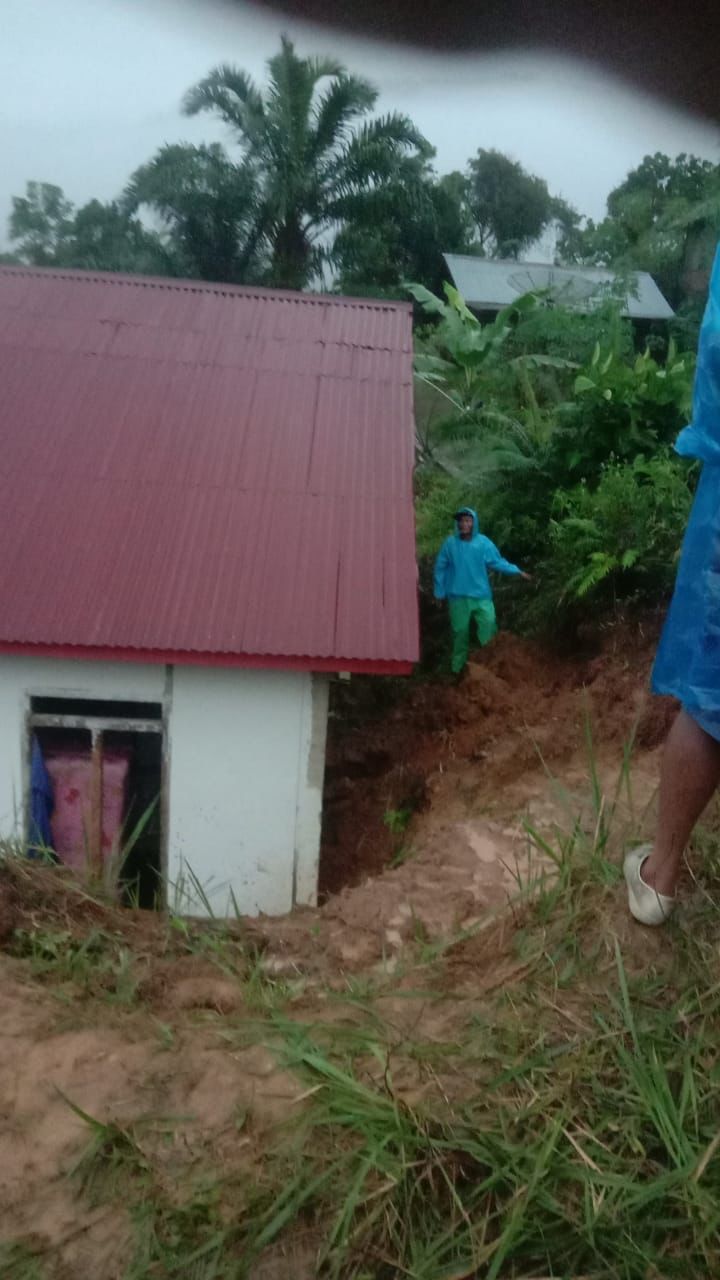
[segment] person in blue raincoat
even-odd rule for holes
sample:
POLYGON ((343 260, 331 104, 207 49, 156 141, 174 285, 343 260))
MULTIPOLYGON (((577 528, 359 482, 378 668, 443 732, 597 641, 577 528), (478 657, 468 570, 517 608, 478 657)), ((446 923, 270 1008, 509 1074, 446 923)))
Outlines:
POLYGON ((488 644, 497 631, 496 617, 488 570, 529 580, 529 576, 518 567, 504 559, 495 545, 490 539, 480 534, 476 512, 471 507, 462 507, 454 515, 456 530, 442 545, 435 564, 434 581, 435 599, 448 601, 452 640, 451 669, 458 676, 466 665, 473 626, 480 646, 488 644))
POLYGON ((630 911, 642 924, 661 925, 673 911, 682 857, 695 824, 720 783, 720 246, 711 275, 709 298, 700 334, 692 422, 677 439, 677 453, 702 461, 702 471, 684 541, 673 599, 668 613, 653 672, 653 691, 676 697, 683 707, 668 737, 661 770, 658 826, 653 844, 632 850, 624 860, 630 911))

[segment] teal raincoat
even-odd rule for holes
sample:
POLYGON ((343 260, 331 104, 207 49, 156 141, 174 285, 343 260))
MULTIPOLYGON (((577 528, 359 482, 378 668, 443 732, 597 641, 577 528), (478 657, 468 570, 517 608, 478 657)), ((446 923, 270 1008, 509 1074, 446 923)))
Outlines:
POLYGON ((490 539, 479 533, 478 519, 475 510, 464 506, 455 515, 468 514, 473 517, 473 532, 469 541, 460 538, 459 529, 445 540, 436 560, 434 578, 434 594, 437 599, 460 597, 492 601, 492 591, 488 574, 488 569, 510 576, 517 576, 521 574, 520 568, 504 559, 495 545, 490 539))

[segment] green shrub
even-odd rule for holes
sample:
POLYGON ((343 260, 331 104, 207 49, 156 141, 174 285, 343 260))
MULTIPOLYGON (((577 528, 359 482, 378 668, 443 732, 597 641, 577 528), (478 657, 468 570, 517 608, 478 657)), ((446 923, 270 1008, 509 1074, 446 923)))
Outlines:
POLYGON ((688 419, 691 411, 694 361, 690 356, 679 356, 672 342, 662 365, 646 351, 629 362, 597 346, 589 363, 576 376, 572 401, 560 407, 552 447, 552 469, 559 484, 581 479, 597 479, 599 472, 608 459, 630 460, 640 452, 648 454, 671 444, 688 419))
POLYGON ((596 489, 584 483, 555 494, 549 533, 549 550, 538 571, 549 618, 568 610, 575 615, 615 606, 619 601, 658 602, 672 589, 682 539, 692 500, 692 470, 665 451, 648 460, 640 458, 629 464, 611 460, 603 466, 596 489))

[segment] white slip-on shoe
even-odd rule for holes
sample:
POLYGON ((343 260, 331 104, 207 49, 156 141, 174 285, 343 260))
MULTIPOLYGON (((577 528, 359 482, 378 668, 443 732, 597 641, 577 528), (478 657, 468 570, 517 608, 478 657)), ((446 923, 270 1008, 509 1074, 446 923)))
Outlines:
POLYGON ((676 906, 676 898, 660 894, 642 879, 641 870, 642 866, 652 852, 652 845, 646 844, 628 852, 624 861, 624 873, 628 891, 628 903, 631 914, 639 922, 649 926, 659 926, 666 922, 676 906))

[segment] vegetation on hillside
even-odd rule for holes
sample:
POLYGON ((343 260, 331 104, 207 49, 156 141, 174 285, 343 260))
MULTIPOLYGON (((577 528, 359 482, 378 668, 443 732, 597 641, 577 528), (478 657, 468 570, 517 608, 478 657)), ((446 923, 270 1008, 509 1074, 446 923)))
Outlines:
POLYGON ((418 445, 417 503, 419 551, 429 559, 451 527, 452 510, 467 502, 478 510, 482 527, 510 557, 535 573, 536 590, 528 595, 509 595, 503 605, 517 626, 557 630, 626 603, 657 604, 669 592, 692 496, 694 470, 672 453, 672 443, 690 414, 694 358, 669 342, 663 355, 634 351, 629 326, 612 300, 598 311, 585 315, 554 306, 540 295, 528 295, 483 325, 453 288, 447 286, 445 301, 414 285, 413 294, 433 324, 419 334, 416 357, 418 445))

